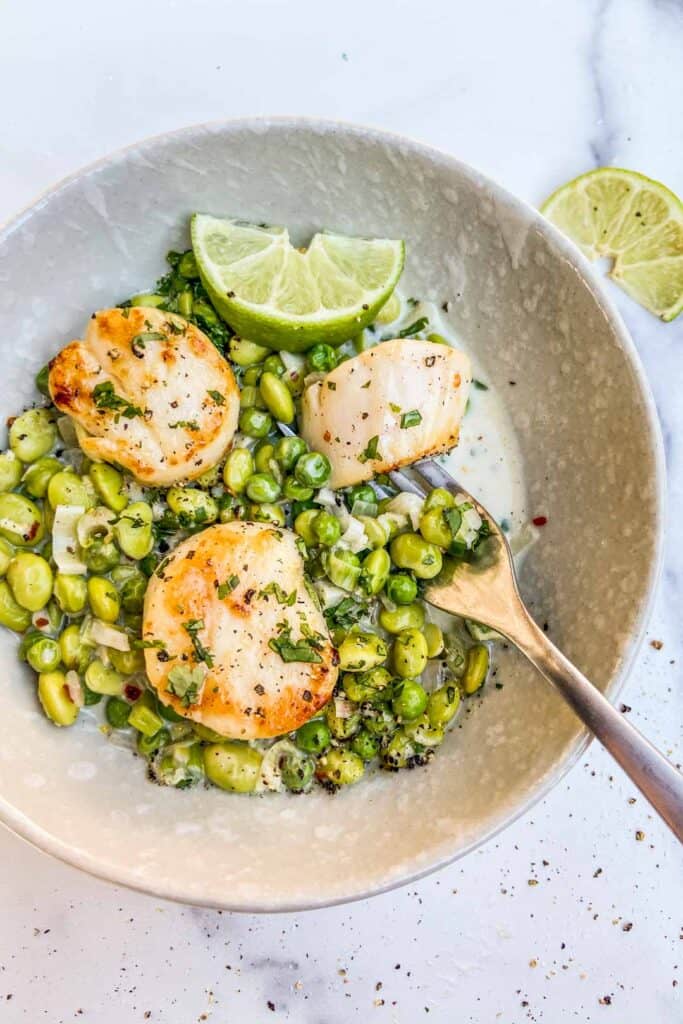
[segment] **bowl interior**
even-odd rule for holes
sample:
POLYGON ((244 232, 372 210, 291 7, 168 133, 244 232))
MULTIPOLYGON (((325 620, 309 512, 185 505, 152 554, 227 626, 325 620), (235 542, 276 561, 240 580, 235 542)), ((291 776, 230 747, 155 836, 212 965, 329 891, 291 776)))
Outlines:
MULTIPOLYGON (((447 316, 494 388, 502 390, 525 461, 529 515, 545 514, 549 521, 525 563, 521 586, 537 619, 548 623, 553 637, 600 688, 616 687, 640 627, 655 575, 660 527, 659 441, 648 395, 628 338, 579 257, 537 214, 458 162, 408 142, 366 130, 300 121, 261 121, 190 129, 132 147, 67 181, 16 220, 0 237, 0 298, 4 343, 1 412, 7 417, 34 399, 33 375, 61 345, 79 335, 89 314, 151 284, 164 270, 164 252, 187 244, 187 218, 195 210, 287 224, 302 241, 322 226, 343 232, 406 238, 408 257, 403 290, 450 306, 447 316)), ((51 727, 38 709, 29 676, 17 663, 15 637, 3 632, 0 643, 4 695, 0 720, 0 816, 11 828, 48 851, 107 878, 186 901, 233 908, 276 909, 311 906, 368 894, 422 873, 466 850, 510 820, 558 778, 585 738, 571 712, 514 652, 501 653, 496 687, 470 707, 428 770, 378 776, 340 794, 248 799, 211 790, 187 794, 147 784, 144 764, 82 724, 66 732, 51 727)))

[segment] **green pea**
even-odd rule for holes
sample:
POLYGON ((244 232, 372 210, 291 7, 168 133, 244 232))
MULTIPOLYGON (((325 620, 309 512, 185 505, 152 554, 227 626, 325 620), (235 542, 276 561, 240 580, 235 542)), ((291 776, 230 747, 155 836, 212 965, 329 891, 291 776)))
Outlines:
POLYGON ((65 628, 59 637, 60 658, 67 669, 84 669, 83 661, 89 657, 89 651, 82 645, 80 627, 76 624, 71 624, 65 628))
POLYGON ((283 784, 292 792, 303 792, 311 783, 315 769, 315 763, 313 759, 293 749, 288 749, 280 760, 279 767, 283 784))
POLYGON ((49 381, 49 365, 45 364, 35 376, 35 382, 37 390, 46 397, 50 398, 49 381))
POLYGON ((390 572, 391 566, 390 556, 384 548, 379 548, 369 553, 362 562, 360 582, 368 594, 376 595, 382 590, 390 572))
POLYGON ((223 471, 223 480, 230 493, 239 494, 243 492, 250 477, 254 472, 254 462, 251 452, 248 448, 238 447, 231 451, 226 461, 223 471))
POLYGON ((54 423, 47 409, 38 408, 29 410, 20 415, 12 422, 9 432, 9 440, 10 446, 15 455, 23 462, 32 462, 44 455, 53 447, 57 438, 57 431, 54 423))
POLYGON ((246 486, 246 493, 250 500, 257 502, 266 502, 271 503, 276 501, 280 497, 281 489, 277 480, 269 473, 255 473, 249 479, 246 486))
POLYGON ((230 339, 229 348, 229 355, 232 361, 239 366, 248 367, 262 362, 271 352, 271 350, 246 339, 235 336, 230 339))
POLYGON ((118 697, 114 696, 107 700, 105 708, 105 715, 108 723, 115 729, 122 729, 127 727, 132 708, 130 704, 118 697))
POLYGON ((246 369, 243 374, 242 379, 244 385, 257 385, 264 368, 263 364, 252 366, 246 369))
POLYGON ((104 573, 115 567, 118 563, 120 558, 118 550, 113 543, 97 540, 83 550, 82 554, 83 560, 89 570, 96 573, 104 573))
POLYGON ((152 528, 153 513, 149 505, 144 502, 133 502, 125 510, 114 527, 115 534, 120 548, 128 557, 138 560, 149 554, 154 544, 154 538, 152 528))
POLYGON ((242 432, 249 437, 256 438, 262 438, 267 436, 271 431, 273 427, 273 422, 272 418, 268 412, 253 407, 243 408, 240 413, 239 420, 239 427, 242 432))
POLYGON ((278 377, 282 377, 285 372, 285 367, 280 356, 276 353, 272 353, 263 361, 263 373, 267 372, 273 374, 278 377))
POLYGON ((395 730, 397 726, 397 722, 392 710, 387 705, 377 708, 372 708, 370 712, 364 714, 364 726, 373 736, 384 737, 391 735, 395 730))
POLYGON ((406 721, 414 719, 421 715, 426 709, 428 701, 428 696, 424 688, 413 679, 406 678, 397 684, 392 702, 392 710, 401 721, 406 721))
POLYGON ((87 580, 87 589, 90 606, 94 615, 102 621, 112 623, 116 621, 120 612, 120 603, 118 593, 112 582, 104 577, 93 576, 87 580))
POLYGON ((279 376, 272 372, 267 371, 262 374, 259 384, 259 392, 268 410, 276 420, 288 424, 294 421, 295 411, 293 399, 286 385, 279 376))
POLYGON ((348 489, 347 502, 350 509, 353 510, 353 507, 356 502, 362 502, 366 504, 378 504, 378 498, 373 488, 368 484, 357 484, 348 489))
POLYGON ((307 364, 312 372, 328 372, 334 369, 338 364, 339 358, 337 353, 333 347, 324 343, 318 343, 309 350, 306 355, 307 364))
POLYGON ((392 652, 392 659, 394 671, 402 678, 410 678, 419 676, 425 669, 427 662, 427 642, 423 634, 418 629, 412 628, 401 631, 395 640, 392 652))
POLYGON ((417 595, 417 584, 414 578, 407 573, 400 572, 390 576, 386 583, 385 590, 387 596, 394 604, 403 606, 410 605, 414 602, 417 595))
POLYGON ((353 590, 359 581, 361 569, 359 557, 354 553, 345 549, 337 548, 325 553, 324 560, 325 572, 332 583, 346 590, 353 590))
POLYGON ((350 749, 361 758, 364 763, 370 762, 378 755, 380 748, 379 739, 363 727, 350 742, 350 749))
POLYGON ((382 767, 386 770, 395 771, 409 766, 413 763, 416 756, 416 751, 414 743, 403 729, 399 729, 393 736, 391 740, 383 752, 382 759, 382 767))
POLYGON ((318 763, 318 772, 320 776, 334 786, 352 785, 360 780, 364 773, 364 764, 362 758, 356 753, 350 750, 337 748, 330 751, 322 757, 318 763))
POLYGON ((89 475, 98 496, 103 503, 113 511, 119 513, 128 505, 128 497, 123 490, 124 482, 123 475, 113 467, 104 463, 95 463, 90 467, 89 475))
POLYGON ((167 296, 160 295, 152 293, 141 293, 134 296, 130 299, 130 306, 135 307, 144 307, 157 308, 166 304, 167 300, 167 296))
POLYGON ((331 465, 329 460, 324 454, 316 452, 308 452, 299 457, 294 468, 296 479, 303 485, 317 489, 321 487, 329 480, 331 473, 331 465))
POLYGON ((144 671, 145 665, 144 654, 142 650, 134 649, 126 652, 113 650, 108 651, 112 665, 118 672, 125 676, 129 676, 144 671))
POLYGON ((1 537, 0 538, 0 577, 5 575, 13 558, 15 553, 13 548, 8 541, 1 537))
POLYGON ((79 713, 79 708, 71 698, 69 694, 64 673, 60 671, 51 671, 39 675, 38 686, 38 694, 39 700, 47 717, 57 726, 69 726, 75 722, 79 713))
POLYGON ((332 514, 326 511, 320 511, 312 521, 311 526, 312 531, 318 543, 324 546, 330 547, 338 541, 341 535, 341 525, 338 518, 332 514))
POLYGON ((321 719, 316 719, 306 723, 299 728, 295 735, 295 741, 297 746, 308 753, 319 754, 326 750, 330 746, 331 738, 331 734, 326 722, 321 719))
POLYGON ((308 451, 308 447, 305 441, 301 438, 297 436, 285 436, 278 439, 274 448, 274 456, 277 462, 287 471, 291 471, 294 467, 298 459, 308 451))
POLYGON ((97 502, 95 490, 91 480, 85 477, 80 477, 74 472, 70 470, 62 470, 51 477, 48 484, 47 495, 50 506, 54 509, 59 505, 70 505, 81 506, 86 509, 93 507, 97 502))
POLYGON ((414 742, 424 747, 436 747, 443 741, 444 735, 444 731, 442 727, 436 727, 432 725, 427 714, 420 715, 420 717, 404 724, 404 730, 407 736, 414 742))
POLYGON ((362 515, 356 517, 362 524, 368 539, 368 544, 371 549, 383 548, 390 539, 389 531, 385 524, 376 519, 369 516, 362 515))
POLYGON ((0 453, 0 492, 12 491, 19 483, 22 477, 23 469, 23 465, 12 450, 10 450, 0 453))
POLYGON ((78 614, 84 610, 87 600, 87 586, 85 578, 79 575, 63 574, 58 572, 54 577, 53 591, 56 602, 63 612, 70 614, 78 614))
POLYGON ((404 533, 394 538, 391 543, 390 551, 392 560, 399 568, 412 570, 417 577, 423 579, 433 579, 442 569, 442 554, 438 547, 426 541, 416 533, 404 533))
POLYGON ((446 519, 442 508, 434 508, 422 515, 419 526, 420 532, 423 538, 428 542, 443 548, 448 548, 453 539, 453 535, 450 527, 446 519))
POLYGON ((29 552, 20 552, 12 559, 7 572, 7 579, 17 602, 23 607, 32 612, 38 611, 47 604, 52 594, 53 580, 53 574, 48 562, 40 556, 29 552))
POLYGON ((400 606, 393 610, 381 609, 379 615, 379 624, 389 633, 397 635, 407 629, 421 629, 425 621, 425 613, 423 604, 413 603, 415 604, 400 606))
POLYGON ((283 497, 289 501, 303 502, 310 501, 314 494, 314 489, 300 484, 292 475, 285 478, 283 486, 283 497))
POLYGON ((424 627, 424 634, 427 645, 427 654, 430 659, 438 656, 444 651, 444 640, 443 633, 439 626, 433 623, 427 623, 424 627))
POLYGON ((151 693, 145 691, 135 703, 128 718, 128 724, 147 737, 152 737, 158 734, 164 724, 162 718, 155 712, 155 702, 151 693))
POLYGON ((349 633, 338 649, 340 670, 351 672, 364 672, 384 663, 387 657, 387 648, 385 643, 377 634, 355 631, 349 633))
POLYGON ((42 541, 45 531, 44 523, 41 511, 34 502, 22 495, 13 493, 0 493, 0 534, 12 543, 20 547, 36 545, 42 541))
POLYGON ((429 722, 433 728, 442 729, 452 720, 457 712, 460 702, 460 689, 452 683, 443 686, 431 693, 428 700, 426 711, 429 722))
POLYGON ((489 652, 487 646, 480 644, 471 646, 467 653, 467 657, 465 671, 462 680, 462 685, 466 694, 470 695, 477 691, 483 684, 486 678, 489 666, 489 652))
POLYGON ((39 459, 27 468, 23 475, 22 482, 24 487, 33 498, 42 498, 46 495, 49 483, 52 477, 63 469, 63 465, 56 457, 47 456, 39 459))
POLYGON ((138 734, 136 744, 138 752, 143 756, 149 758, 155 754, 170 741, 170 734, 165 728, 161 728, 156 734, 150 737, 141 732, 138 734))
POLYGON ((263 473, 271 473, 279 482, 281 479, 281 473, 280 468, 274 460, 274 445, 267 439, 263 439, 257 445, 254 451, 254 462, 256 471, 263 473))
POLYGON ((259 779, 262 759, 261 753, 252 747, 236 742, 225 742, 208 745, 203 752, 205 772, 208 779, 218 787, 235 792, 246 793, 253 791, 259 779))
POLYGON ((360 727, 361 719, 360 713, 356 712, 346 717, 342 717, 336 714, 335 706, 335 702, 331 701, 327 706, 325 710, 325 719, 331 736, 338 740, 344 740, 349 738, 355 734, 360 727))
POLYGON ((423 514, 428 512, 436 508, 452 508, 455 504, 455 498, 450 492, 442 488, 434 488, 426 497, 423 508, 423 514))
POLYGON ((122 696, 126 679, 113 668, 107 666, 99 659, 94 659, 87 667, 85 674, 85 680, 88 687, 95 693, 111 696, 122 696))
POLYGON ((314 547, 317 543, 317 538, 312 528, 312 524, 319 514, 319 510, 315 508, 310 509, 306 509, 297 516, 294 522, 294 530, 304 541, 307 547, 314 547))
POLYGON ((58 668, 61 660, 61 653, 59 644, 51 638, 42 636, 30 646, 27 652, 27 660, 29 665, 38 673, 51 672, 58 668))
POLYGON ((251 505, 249 509, 249 520, 256 522, 263 522, 270 523, 279 527, 284 527, 286 523, 286 518, 284 510, 278 505, 271 503, 262 503, 258 505, 251 505))

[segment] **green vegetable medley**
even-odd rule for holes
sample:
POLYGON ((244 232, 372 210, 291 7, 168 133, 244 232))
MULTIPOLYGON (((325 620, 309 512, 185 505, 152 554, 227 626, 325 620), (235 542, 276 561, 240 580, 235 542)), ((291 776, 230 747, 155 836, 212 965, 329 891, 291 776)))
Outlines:
MULTIPOLYGON (((241 390, 239 434, 226 460, 193 483, 164 490, 145 487, 113 465, 88 462, 78 446, 71 421, 48 403, 24 412, 9 424, 9 447, 0 457, 0 623, 21 635, 19 655, 37 675, 37 697, 46 715, 54 724, 67 727, 99 705, 102 731, 128 737, 158 783, 183 789, 207 781, 237 793, 277 789, 305 792, 317 782, 331 790, 357 782, 372 764, 391 771, 428 763, 464 700, 480 690, 488 674, 490 630, 435 613, 421 599, 425 583, 438 575, 445 559, 472 559, 489 528, 467 501, 437 488, 425 499, 396 492, 386 477, 336 492, 328 489, 331 467, 326 455, 310 450, 296 432, 297 403, 307 375, 325 373, 381 337, 383 326, 400 319, 404 325, 392 335, 444 342, 423 317, 413 321, 394 293, 370 329, 338 348, 318 342, 303 356, 289 356, 235 335, 217 313, 201 283, 192 251, 168 254, 170 269, 152 293, 137 295, 121 305, 153 307, 180 314, 199 326, 232 364, 241 390), (141 620, 147 581, 178 542, 214 523, 248 519, 294 529, 305 564, 308 586, 322 607, 339 660, 340 678, 324 711, 290 735, 266 741, 231 741, 185 718, 158 699, 146 680, 144 660, 141 620), (289 425, 294 435, 284 435, 278 424, 289 425)), ((184 624, 195 648, 197 667, 178 667, 169 672, 169 691, 187 708, 195 702, 212 655, 201 645, 201 620, 184 624)), ((284 629, 269 642, 284 662, 320 661, 315 644, 284 629)), ((99 387, 96 403, 134 419, 141 411, 118 397, 110 384, 99 387)), ((409 429, 422 421, 418 409, 403 413, 400 428, 409 429)), ((240 583, 235 575, 220 584, 221 600, 240 583)), ((37 387, 48 400, 47 368, 38 375, 37 387)), ((285 606, 291 597, 282 591, 272 597, 285 606)))

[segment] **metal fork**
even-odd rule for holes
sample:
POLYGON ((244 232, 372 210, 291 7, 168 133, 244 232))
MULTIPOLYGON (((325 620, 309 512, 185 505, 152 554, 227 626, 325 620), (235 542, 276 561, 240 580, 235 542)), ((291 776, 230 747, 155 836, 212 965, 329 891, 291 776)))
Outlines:
POLYGON ((465 495, 481 516, 489 522, 491 535, 484 543, 481 557, 472 563, 458 562, 452 569, 427 586, 424 596, 427 602, 448 612, 471 619, 495 629, 509 639, 554 686, 588 728, 611 754, 676 835, 683 843, 683 775, 633 726, 616 710, 596 687, 564 656, 532 618, 520 596, 511 552, 505 537, 493 518, 477 500, 458 485, 442 467, 430 460, 423 460, 410 467, 410 474, 395 470, 388 475, 397 488, 424 496, 433 487, 444 488, 453 494, 465 495))

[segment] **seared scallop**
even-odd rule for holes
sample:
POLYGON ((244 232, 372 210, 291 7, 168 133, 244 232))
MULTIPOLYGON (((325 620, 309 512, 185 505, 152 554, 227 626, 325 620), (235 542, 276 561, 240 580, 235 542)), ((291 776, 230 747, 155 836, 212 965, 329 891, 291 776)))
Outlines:
POLYGON ((328 702, 336 681, 338 657, 319 606, 306 587, 303 564, 293 532, 267 524, 233 522, 214 526, 182 542, 160 566, 150 580, 145 599, 143 630, 147 674, 160 699, 183 715, 227 737, 246 739, 278 736, 298 728, 328 702))
POLYGON ((230 445, 236 429, 239 412, 239 390, 231 368, 203 332, 183 318, 152 308, 133 307, 128 309, 114 308, 95 313, 89 322, 84 339, 71 342, 50 363, 49 388, 55 405, 77 421, 80 447, 90 459, 118 463, 144 484, 167 486, 195 478, 218 463, 230 445))
POLYGON ((470 360, 465 353, 445 345, 422 341, 396 339, 384 342, 342 363, 325 377, 306 388, 302 398, 302 435, 312 449, 323 452, 333 466, 330 487, 335 488, 349 486, 430 455, 447 451, 457 444, 460 423, 465 410, 471 378, 470 360))

